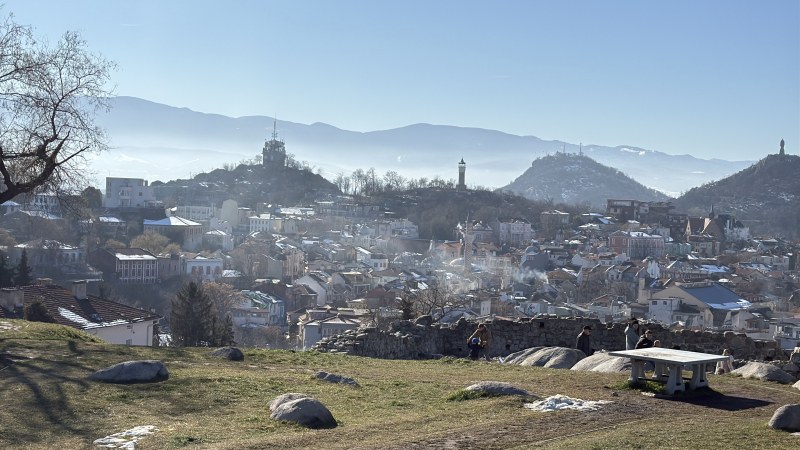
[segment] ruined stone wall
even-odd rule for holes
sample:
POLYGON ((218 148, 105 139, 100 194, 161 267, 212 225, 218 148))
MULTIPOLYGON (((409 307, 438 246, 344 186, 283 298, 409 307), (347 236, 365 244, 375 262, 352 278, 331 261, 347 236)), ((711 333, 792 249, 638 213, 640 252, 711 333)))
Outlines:
MULTIPOLYGON (((429 316, 414 321, 396 321, 387 332, 373 328, 363 328, 321 340, 314 348, 324 352, 342 352, 354 355, 389 359, 418 359, 445 355, 461 357, 468 354, 467 339, 475 331, 477 324, 463 319, 449 326, 432 325, 429 316)), ((540 346, 550 347, 554 346, 574 348, 577 336, 585 325, 590 325, 593 330, 591 339, 594 350, 625 350, 624 323, 604 324, 597 320, 552 318, 512 320, 495 318, 487 324, 492 334, 492 339, 487 351, 489 357, 503 356, 528 348, 540 346)), ((717 354, 728 347, 736 359, 757 360, 786 359, 775 342, 754 341, 743 334, 687 331, 670 331, 658 325, 647 325, 643 327, 653 330, 654 338, 661 341, 662 347, 717 354)))

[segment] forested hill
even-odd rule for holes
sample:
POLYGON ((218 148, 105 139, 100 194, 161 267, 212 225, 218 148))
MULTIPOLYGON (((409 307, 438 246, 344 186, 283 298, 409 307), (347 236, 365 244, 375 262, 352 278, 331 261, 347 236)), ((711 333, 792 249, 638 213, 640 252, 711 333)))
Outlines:
POLYGON ((179 204, 202 205, 214 204, 218 206, 226 199, 233 199, 243 206, 252 207, 259 203, 266 203, 286 205, 294 205, 311 202, 327 194, 340 194, 339 189, 323 177, 304 168, 287 167, 277 168, 270 168, 257 164, 241 164, 237 167, 230 169, 217 169, 207 173, 201 173, 189 180, 174 180, 166 183, 158 182, 153 183, 158 198, 168 204, 179 204))
POLYGON ((749 167, 731 176, 690 190, 674 202, 678 209, 686 211, 708 211, 713 205, 715 212, 731 214, 751 228, 751 234, 765 234, 781 236, 792 239, 800 238, 800 156, 771 154, 749 167))
POLYGON ((667 200, 668 196, 660 192, 642 185, 618 170, 601 164, 586 156, 572 153, 558 153, 536 159, 526 171, 510 184, 501 189, 517 193, 533 200, 551 201, 572 204, 586 204, 604 209, 608 198, 635 199, 643 201, 660 201, 667 200))

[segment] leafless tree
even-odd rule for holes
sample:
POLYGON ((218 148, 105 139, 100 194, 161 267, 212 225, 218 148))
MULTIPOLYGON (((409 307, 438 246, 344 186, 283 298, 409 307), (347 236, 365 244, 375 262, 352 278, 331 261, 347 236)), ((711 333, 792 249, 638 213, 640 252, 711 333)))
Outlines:
POLYGON ((30 27, 18 25, 10 14, 0 25, 0 173, 2 180, 0 187, 0 204, 19 195, 41 190, 60 191, 75 191, 83 186, 87 155, 104 150, 107 145, 103 131, 93 123, 94 114, 107 106, 109 74, 115 65, 102 57, 89 52, 85 42, 77 33, 67 32, 53 45, 36 40, 30 27))

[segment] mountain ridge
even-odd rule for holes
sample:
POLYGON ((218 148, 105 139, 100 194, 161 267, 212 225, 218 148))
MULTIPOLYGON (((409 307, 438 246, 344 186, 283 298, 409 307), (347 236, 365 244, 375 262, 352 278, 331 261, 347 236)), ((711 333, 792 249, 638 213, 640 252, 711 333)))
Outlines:
MULTIPOLYGON (((379 174, 391 169, 408 178, 457 178, 457 161, 464 158, 467 163, 467 184, 474 186, 503 186, 518 177, 521 161, 526 166, 537 157, 562 151, 578 152, 578 145, 555 140, 544 140, 534 136, 520 136, 500 131, 480 128, 419 123, 393 129, 362 132, 345 130, 319 122, 310 125, 253 115, 234 118, 223 115, 170 106, 135 97, 112 97, 110 112, 98 116, 98 124, 107 130, 114 151, 94 158, 95 171, 111 176, 171 180, 252 158, 261 151, 264 141, 272 134, 273 124, 277 123, 279 137, 287 142, 287 150, 299 160, 308 161, 330 180, 339 173, 348 173, 357 168, 375 168, 379 174), (171 155, 173 149, 201 149, 216 152, 218 159, 188 162, 185 154, 171 155), (135 156, 152 164, 136 163, 119 165, 113 153, 135 156), (168 172, 160 167, 173 168, 168 172)), ((591 144, 582 146, 583 152, 602 164, 616 168, 649 187, 675 194, 716 179, 720 179, 749 165, 751 161, 705 160, 688 156, 676 156, 632 146, 609 147, 591 144)))

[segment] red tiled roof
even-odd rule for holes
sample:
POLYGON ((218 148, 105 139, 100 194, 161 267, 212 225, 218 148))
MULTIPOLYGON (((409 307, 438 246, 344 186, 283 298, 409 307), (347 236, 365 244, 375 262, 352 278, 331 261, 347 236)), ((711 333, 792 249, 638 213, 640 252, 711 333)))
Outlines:
POLYGON ((29 304, 35 300, 39 300, 53 318, 56 323, 84 330, 122 324, 156 320, 161 317, 154 313, 90 295, 85 299, 79 300, 73 295, 72 291, 56 285, 32 285, 22 287, 24 294, 24 304, 29 304))

